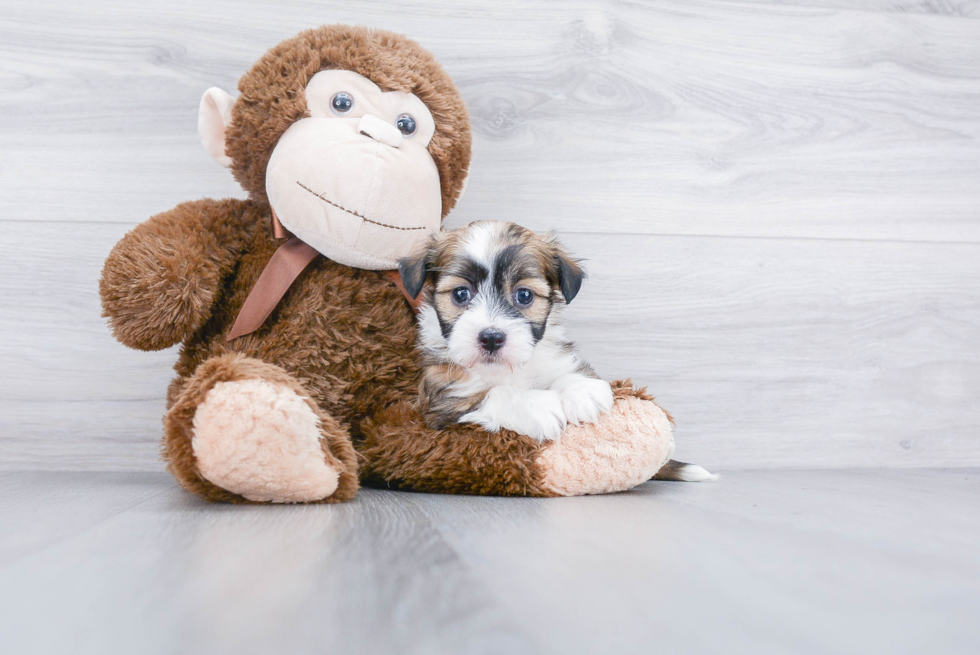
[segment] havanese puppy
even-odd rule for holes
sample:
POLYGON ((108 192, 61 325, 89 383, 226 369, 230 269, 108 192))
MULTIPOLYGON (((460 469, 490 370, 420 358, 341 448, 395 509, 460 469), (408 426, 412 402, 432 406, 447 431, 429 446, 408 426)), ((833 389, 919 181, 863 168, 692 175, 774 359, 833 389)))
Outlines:
POLYGON ((420 407, 428 425, 438 430, 453 423, 476 423, 491 431, 506 428, 542 441, 558 439, 568 423, 592 423, 613 406, 613 391, 577 353, 574 345, 567 339, 560 320, 563 307, 577 296, 585 274, 577 261, 571 257, 552 235, 540 236, 516 224, 481 220, 456 231, 438 233, 420 255, 402 260, 398 269, 407 292, 415 298, 426 287, 419 313, 419 343, 424 371, 420 391, 420 407))
MULTIPOLYGON (((454 231, 437 233, 421 254, 401 261, 398 269, 405 289, 414 299, 425 289, 419 313, 418 343, 423 366, 419 403, 427 424, 437 430, 455 423, 475 423, 490 431, 506 428, 542 441, 558 439, 568 423, 592 423, 613 406, 613 391, 578 354, 561 326, 561 310, 577 296, 585 275, 577 260, 573 259, 552 235, 540 236, 516 224, 481 220, 454 231)), ((654 477, 661 480, 704 481, 718 478, 700 466, 669 460, 654 477)))

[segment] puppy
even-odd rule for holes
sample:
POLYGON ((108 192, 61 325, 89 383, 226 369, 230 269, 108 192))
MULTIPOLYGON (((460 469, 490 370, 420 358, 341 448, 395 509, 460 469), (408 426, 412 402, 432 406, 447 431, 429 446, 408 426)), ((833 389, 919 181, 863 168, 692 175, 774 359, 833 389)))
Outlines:
POLYGON ((420 408, 428 425, 436 430, 455 423, 476 423, 491 431, 506 428, 541 441, 558 439, 568 423, 594 422, 612 407, 614 393, 577 354, 574 346, 566 337, 560 321, 562 308, 577 295, 585 276, 581 268, 552 235, 541 236, 512 223, 480 221, 454 231, 438 233, 420 255, 402 260, 398 269, 407 292, 414 297, 425 287, 419 318, 419 343, 424 371, 420 389, 420 408))

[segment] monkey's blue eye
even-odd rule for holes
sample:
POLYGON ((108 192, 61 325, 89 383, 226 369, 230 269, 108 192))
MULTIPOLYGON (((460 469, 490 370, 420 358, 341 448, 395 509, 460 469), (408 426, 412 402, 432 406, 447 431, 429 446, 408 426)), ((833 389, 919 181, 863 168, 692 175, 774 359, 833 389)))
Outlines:
POLYGON ((521 287, 515 291, 515 301, 518 305, 527 306, 533 302, 534 298, 534 293, 530 289, 521 287))
POLYGON ((407 114, 402 114, 396 120, 395 125, 403 135, 407 137, 413 135, 416 130, 416 123, 412 116, 407 114))
POLYGON ((456 305, 465 305, 471 300, 471 293, 469 289, 465 287, 458 287, 452 290, 451 295, 453 300, 456 305))
POLYGON ((333 111, 338 114, 346 114, 353 108, 354 102, 353 98, 346 92, 337 92, 331 99, 330 104, 333 111))

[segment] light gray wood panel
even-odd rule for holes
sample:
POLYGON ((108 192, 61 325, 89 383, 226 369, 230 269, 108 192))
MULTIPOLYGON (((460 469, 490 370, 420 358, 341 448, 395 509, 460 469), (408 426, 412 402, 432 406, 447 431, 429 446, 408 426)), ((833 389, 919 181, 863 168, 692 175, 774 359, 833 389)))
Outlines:
POLYGON ((849 0, 741 0, 748 3, 789 5, 866 11, 908 13, 976 18, 980 17, 980 3, 975 0, 861 0, 857 2, 849 0))
MULTIPOLYGON (((0 221, 120 223, 122 229, 169 209, 181 202, 203 198, 247 197, 229 172, 214 162, 202 151, 194 128, 181 136, 145 135, 139 138, 124 138, 117 135, 79 134, 47 136, 13 137, 5 141, 0 157, 0 171, 5 177, 0 190, 0 204, 5 212, 0 221)), ((58 255, 74 256, 70 251, 58 255)))
POLYGON ((715 484, 648 483, 621 495, 564 499, 515 499, 445 496, 364 490, 354 502, 335 506, 251 507, 209 505, 179 490, 164 475, 144 474, 142 484, 131 474, 10 474, 0 485, 1 552, 13 541, 27 548, 0 564, 0 642, 16 653, 344 652, 349 653, 711 653, 974 653, 980 640, 980 560, 975 545, 980 534, 980 476, 976 470, 926 471, 764 471, 731 473, 715 484))
POLYGON ((0 383, 0 469, 37 468, 91 470, 162 470, 159 447, 167 386, 173 376, 172 367, 177 357, 177 347, 153 353, 131 351, 114 340, 102 316, 97 283, 105 256, 132 225, 112 223, 5 222, 7 238, 0 241, 0 383))
POLYGON ((870 238, 953 241, 980 241, 980 25, 968 3, 881 2, 772 4, 716 1, 615 4, 592 0, 572 2, 424 3, 203 3, 183 1, 160 8, 107 1, 70 6, 43 2, 11 2, 0 22, 0 139, 0 168, 5 182, 0 198, 6 219, 135 221, 187 198, 237 193, 226 172, 209 163, 194 140, 196 103, 205 88, 216 84, 232 90, 236 79, 266 48, 301 29, 323 22, 343 21, 382 26, 410 34, 435 53, 457 80, 472 111, 476 140, 473 176, 456 220, 509 217, 537 228, 559 225, 565 230, 657 233, 870 238))
POLYGON ((26 223, 12 222, 5 225, 9 238, 0 242, 0 331, 4 336, 0 350, 5 371, 19 371, 15 379, 4 375, 1 399, 8 401, 60 401, 79 402, 101 400, 158 398, 166 389, 166 382, 177 356, 176 347, 165 352, 145 353, 127 350, 112 337, 106 320, 102 318, 98 286, 103 262, 113 246, 132 226, 109 223, 26 223), (107 374, 126 370, 126 381, 107 374))
MULTIPOLYGON (((566 234, 568 248, 585 259, 590 275, 565 320, 583 355, 607 378, 630 377, 650 390, 677 418, 678 456, 714 468, 838 466, 980 466, 980 408, 975 401, 980 395, 980 254, 976 245, 817 240, 634 236, 625 242, 613 235, 566 234)), ((0 360, 0 468, 160 469, 156 443, 175 351, 140 354, 113 341, 98 310, 97 281, 103 257, 128 226, 118 224, 7 223, 7 241, 0 242, 0 360), (58 252, 75 251, 67 265, 52 265, 58 252)))
MULTIPOLYGON (((145 399, 108 401, 87 399, 75 402, 68 400, 0 400, 0 470, 119 471, 159 471, 164 469, 160 448, 163 415, 165 410, 165 389, 169 379, 166 369, 176 356, 162 363, 160 372, 154 374, 152 361, 146 363, 148 367, 129 376, 137 385, 149 383, 159 388, 159 392, 145 399)), ((122 380, 114 377, 116 368, 113 364, 101 366, 98 372, 100 382, 90 384, 108 396, 120 388, 122 380)), ((137 353, 121 356, 138 366, 137 353)))
POLYGON ((732 239, 685 237, 635 237, 627 244, 610 235, 572 235, 565 238, 572 250, 586 257, 592 276, 569 311, 570 329, 585 355, 606 378, 630 377, 647 386, 677 419, 678 454, 722 469, 729 460, 743 466, 877 466, 974 465, 980 462, 980 408, 975 401, 980 393, 980 270, 974 245, 885 243, 775 239, 732 239))

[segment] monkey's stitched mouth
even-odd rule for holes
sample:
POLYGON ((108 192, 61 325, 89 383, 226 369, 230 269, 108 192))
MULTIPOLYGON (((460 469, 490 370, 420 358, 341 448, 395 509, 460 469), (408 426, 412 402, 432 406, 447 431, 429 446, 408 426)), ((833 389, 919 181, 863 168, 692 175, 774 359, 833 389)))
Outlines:
POLYGON ((346 208, 324 197, 324 194, 318 194, 298 181, 295 181, 297 185, 324 202, 356 217, 365 222, 391 229, 401 230, 405 231, 422 230, 427 229, 424 227, 405 227, 393 226, 370 219, 352 210, 346 208))

